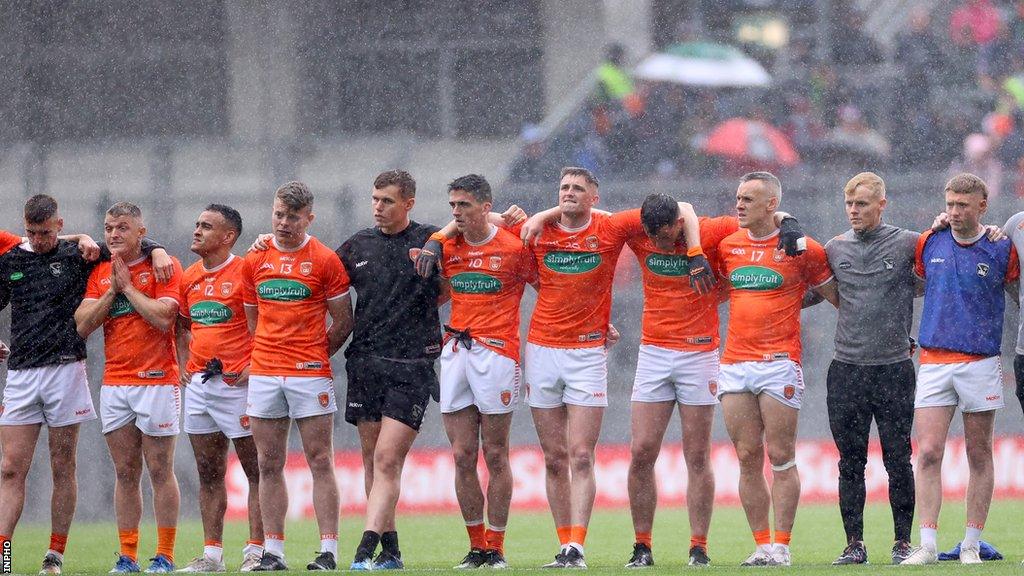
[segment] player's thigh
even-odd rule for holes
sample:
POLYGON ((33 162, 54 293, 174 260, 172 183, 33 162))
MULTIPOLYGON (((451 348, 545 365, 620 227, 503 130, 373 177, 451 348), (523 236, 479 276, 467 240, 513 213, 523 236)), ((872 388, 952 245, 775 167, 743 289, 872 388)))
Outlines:
POLYGON ((749 392, 731 392, 720 395, 723 417, 727 431, 741 459, 758 454, 763 454, 763 439, 764 431, 761 412, 758 397, 749 392))
POLYGON ((105 434, 105 438, 115 469, 120 476, 126 473, 130 475, 141 472, 143 461, 142 442, 143 434, 136 426, 125 425, 105 434))
POLYGON ((265 471, 269 469, 278 470, 283 469, 288 451, 288 440, 291 421, 288 417, 278 418, 262 418, 253 416, 250 420, 253 434, 252 436, 257 448, 258 460, 261 471, 265 471))
POLYGON ((679 411, 682 430, 682 439, 685 458, 706 459, 710 454, 712 431, 716 405, 693 405, 679 404, 679 411))
POLYGON ((1000 356, 994 356, 989 358, 961 364, 957 366, 954 375, 954 387, 959 398, 959 406, 962 412, 967 413, 992 411, 1003 408, 1005 404, 1003 389, 1003 377, 1000 356))
POLYGON ((774 396, 763 394, 758 397, 769 459, 773 465, 779 466, 792 462, 795 458, 795 447, 799 410, 787 404, 781 402, 774 396))
POLYGON ((532 407, 531 412, 540 445, 549 463, 556 463, 561 466, 566 464, 565 459, 568 453, 567 410, 565 405, 552 408, 544 408, 532 407))
POLYGON ((913 427, 919 455, 928 460, 937 460, 941 461, 950 424, 956 409, 955 406, 929 406, 916 408, 913 427))
POLYGON ((0 450, 2 450, 2 465, 5 472, 16 471, 24 473, 28 471, 31 465, 35 449, 41 429, 41 423, 30 424, 10 425, 11 424, 0 425, 0 450))
POLYGON ((188 433, 189 440, 195 457, 200 482, 215 477, 222 477, 226 468, 227 457, 230 441, 222 432, 216 432, 199 434, 195 433, 188 433))
POLYGON ((507 453, 510 439, 510 432, 512 420, 512 413, 503 413, 501 414, 489 414, 481 415, 480 420, 480 431, 481 441, 486 455, 489 450, 495 447, 502 449, 507 453))
POLYGON ((633 400, 631 404, 631 451, 633 459, 652 460, 656 457, 659 451, 668 425, 671 419, 676 404, 675 400, 659 401, 641 401, 633 400))
POLYGON ((295 420, 302 441, 304 453, 310 462, 333 458, 333 414, 323 414, 303 418, 295 420))
POLYGON ((571 404, 567 404, 566 408, 567 420, 567 430, 571 454, 574 454, 581 450, 592 452, 599 439, 605 407, 599 406, 583 406, 571 404))
POLYGON ((457 411, 442 413, 442 422, 456 459, 469 454, 476 455, 478 451, 481 425, 481 416, 475 405, 469 405, 457 411))
MULTIPOLYGON (((48 427, 48 446, 50 454, 50 459, 56 473, 58 471, 69 463, 73 464, 76 460, 79 435, 81 424, 75 423, 57 427, 52 426, 48 427)), ((56 478, 59 474, 54 475, 56 478)))
POLYGON ((964 438, 968 455, 974 454, 991 454, 993 443, 993 437, 995 414, 995 410, 987 411, 963 412, 962 416, 964 428, 964 438))
POLYGON ((150 471, 151 475, 160 472, 167 474, 173 474, 174 451, 176 444, 176 436, 151 436, 143 433, 141 440, 141 447, 147 466, 150 471))

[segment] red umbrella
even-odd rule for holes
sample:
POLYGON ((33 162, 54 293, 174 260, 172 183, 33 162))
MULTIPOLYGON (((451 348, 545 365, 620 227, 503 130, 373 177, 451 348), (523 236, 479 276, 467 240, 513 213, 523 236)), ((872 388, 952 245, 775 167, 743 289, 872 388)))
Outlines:
POLYGON ((735 160, 782 166, 793 166, 800 162, 799 155, 785 134, 778 129, 762 121, 742 118, 732 118, 718 125, 708 134, 702 147, 705 153, 735 160))

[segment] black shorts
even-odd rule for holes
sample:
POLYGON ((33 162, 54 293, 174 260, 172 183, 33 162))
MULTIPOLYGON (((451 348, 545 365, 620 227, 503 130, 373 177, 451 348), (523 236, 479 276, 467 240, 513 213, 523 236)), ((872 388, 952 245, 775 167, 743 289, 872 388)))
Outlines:
POLYGON ((361 421, 379 422, 384 416, 403 423, 415 430, 419 430, 428 404, 434 391, 439 388, 433 361, 404 362, 388 359, 366 356, 354 356, 347 359, 346 370, 348 376, 345 420, 353 425, 361 421))

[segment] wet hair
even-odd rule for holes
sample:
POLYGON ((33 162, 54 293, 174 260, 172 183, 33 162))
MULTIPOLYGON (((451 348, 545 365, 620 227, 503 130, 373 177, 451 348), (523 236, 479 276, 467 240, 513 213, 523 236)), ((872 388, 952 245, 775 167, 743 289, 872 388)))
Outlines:
POLYGON ((977 193, 981 195, 983 199, 987 199, 988 195, 988 191, 987 184, 979 177, 973 174, 967 173, 961 173, 952 177, 945 185, 944 192, 951 192, 961 194, 972 194, 977 193))
POLYGON ((416 183, 412 176, 406 171, 397 169, 383 172, 376 177, 373 184, 373 188, 379 190, 393 185, 398 187, 400 195, 403 199, 415 198, 416 193, 416 183))
POLYGON ((844 187, 844 194, 847 195, 853 194, 858 187, 863 186, 871 190, 877 198, 882 199, 886 197, 886 191, 884 182, 881 177, 872 172, 863 172, 858 174, 849 180, 844 187))
POLYGON ((777 177, 769 172, 765 171, 756 171, 745 174, 740 178, 740 182, 743 183, 756 180, 762 182, 765 187, 770 194, 781 201, 782 189, 781 183, 777 177))
POLYGON ((678 220, 679 214, 678 202, 670 196, 663 194, 657 193, 648 195, 642 205, 640 215, 641 221, 646 232, 650 235, 654 235, 663 227, 672 224, 678 220))
POLYGON ((37 194, 27 200, 24 209, 24 217, 26 222, 32 224, 40 224, 57 215, 58 209, 58 205, 55 199, 48 195, 44 194, 37 194))
POLYGON ((289 210, 298 211, 307 207, 312 208, 314 200, 313 194, 305 183, 297 181, 291 181, 278 188, 275 193, 275 198, 279 199, 289 210))
POLYGON ((584 178, 588 184, 593 185, 595 188, 599 187, 599 180, 591 171, 585 168, 571 166, 562 168, 560 176, 560 180, 566 176, 579 176, 584 178))
POLYGON ((136 205, 127 201, 121 201, 112 205, 106 212, 106 216, 117 217, 131 217, 142 221, 142 210, 136 205))
POLYGON ((240 235, 242 231, 242 218, 239 212, 233 208, 226 205, 213 203, 206 206, 204 211, 216 212, 222 215, 229 227, 235 231, 237 235, 240 235))
POLYGON ((478 203, 493 202, 491 186, 483 176, 476 174, 469 174, 457 178, 448 185, 448 189, 449 193, 456 190, 461 190, 470 194, 478 203))

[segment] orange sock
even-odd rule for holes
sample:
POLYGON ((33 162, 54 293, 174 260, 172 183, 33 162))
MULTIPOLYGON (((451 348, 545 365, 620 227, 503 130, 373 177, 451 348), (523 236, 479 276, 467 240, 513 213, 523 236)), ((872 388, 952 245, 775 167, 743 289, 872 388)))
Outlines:
POLYGON ((760 546, 765 545, 769 545, 772 543, 771 536, 771 531, 768 529, 762 530, 753 531, 753 537, 755 541, 756 545, 760 546))
POLYGON ((138 529, 132 530, 119 530, 120 552, 121 556, 126 556, 130 558, 134 561, 137 561, 137 552, 139 536, 138 529))
POLYGON ((775 535, 775 541, 776 543, 788 546, 790 543, 791 537, 791 533, 787 531, 776 530, 775 535))
POLYGON ((571 540, 572 531, 572 527, 568 526, 558 526, 556 530, 561 547, 567 545, 571 540))
POLYGON ((479 523, 471 524, 467 524, 466 528, 470 541, 470 546, 472 549, 485 550, 487 542, 485 532, 486 528, 484 523, 481 520, 479 523))
POLYGON ((487 528, 485 536, 487 550, 496 550, 504 556, 504 550, 503 545, 505 537, 505 529, 497 530, 491 528, 487 528))
POLYGON ((257 540, 250 539, 246 541, 246 545, 250 545, 262 547, 264 546, 264 542, 262 539, 258 540, 257 540))
POLYGON ((695 535, 691 535, 690 544, 691 548, 694 547, 698 547, 703 548, 706 554, 708 549, 707 544, 707 535, 701 536, 695 535))
POLYGON ((51 533, 50 544, 49 549, 59 554, 63 554, 65 550, 68 536, 64 534, 51 533))
POLYGON ((652 546, 652 532, 635 532, 635 543, 644 545, 651 549, 652 546))
POLYGON ((587 533, 587 527, 580 525, 572 525, 571 528, 570 541, 581 545, 581 546, 585 544, 587 533))
POLYGON ((157 527, 158 537, 156 554, 165 556, 169 562, 173 562, 173 555, 176 536, 176 527, 157 527))

